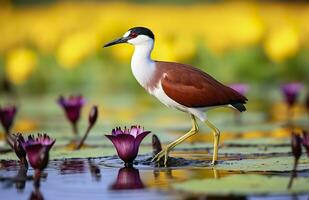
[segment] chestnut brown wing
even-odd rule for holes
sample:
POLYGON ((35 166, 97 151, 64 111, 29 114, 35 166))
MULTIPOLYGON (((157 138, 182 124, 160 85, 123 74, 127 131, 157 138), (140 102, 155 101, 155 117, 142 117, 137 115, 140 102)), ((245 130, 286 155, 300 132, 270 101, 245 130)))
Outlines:
POLYGON ((234 90, 222 84, 206 73, 200 70, 186 65, 183 65, 176 63, 180 66, 171 68, 164 73, 161 81, 162 87, 167 96, 182 105, 189 107, 204 107, 221 105, 234 104, 245 104, 247 100, 246 98, 234 90))

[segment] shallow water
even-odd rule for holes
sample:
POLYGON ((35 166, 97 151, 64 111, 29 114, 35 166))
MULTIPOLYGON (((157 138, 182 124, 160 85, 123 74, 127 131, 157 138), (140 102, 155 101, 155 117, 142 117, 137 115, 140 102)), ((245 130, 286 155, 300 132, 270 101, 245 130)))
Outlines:
MULTIPOLYGON (((232 172, 209 169, 198 167, 187 167, 175 169, 167 169, 162 168, 158 169, 137 165, 132 168, 121 167, 120 162, 113 158, 99 158, 97 159, 77 159, 55 160, 51 161, 45 171, 48 177, 43 177, 41 181, 40 194, 46 199, 136 199, 148 199, 153 200, 158 199, 162 200, 167 199, 192 199, 205 198, 189 194, 176 192, 169 187, 171 183, 179 182, 191 179, 206 179, 219 178, 240 172, 232 172), (117 167, 108 167, 105 160, 109 160, 108 165, 112 164, 110 160, 114 160, 117 167)), ((9 180, 3 180, 17 175, 19 168, 19 164, 15 161, 1 161, 1 167, 0 171, 1 183, 0 191, 2 196, 7 200, 26 199, 30 199, 31 194, 35 189, 31 180, 26 181, 24 184, 19 182, 18 184, 9 180)), ((286 199, 308 199, 306 195, 291 196, 287 195, 283 196, 259 196, 239 197, 239 199, 269 199, 273 200, 286 199)), ((29 169, 27 174, 32 176, 33 170, 29 169)))
MULTIPOLYGON (((83 199, 150 199, 163 199, 218 199, 218 197, 200 196, 173 190, 171 184, 194 179, 209 179, 220 178, 234 174, 243 174, 244 172, 216 170, 207 167, 211 159, 213 137, 205 127, 201 125, 201 132, 186 141, 192 144, 185 146, 177 147, 177 151, 171 154, 188 160, 201 160, 198 162, 184 161, 182 166, 170 168, 154 168, 142 162, 129 169, 123 167, 122 162, 114 156, 106 157, 98 157, 94 159, 71 159, 51 160, 45 171, 47 177, 42 177, 40 191, 35 191, 32 180, 17 183, 11 180, 19 173, 19 165, 17 161, 0 160, 0 199, 12 200, 21 199, 29 199, 32 193, 40 194, 46 199, 72 199, 76 200, 83 199), (203 146, 193 144, 200 142, 203 146)), ((278 138, 286 138, 291 134, 275 122, 270 123, 260 120, 260 116, 249 112, 244 114, 242 126, 235 125, 231 117, 226 117, 226 114, 211 117, 214 123, 222 130, 219 160, 225 160, 260 159, 276 157, 286 157, 291 156, 289 144, 281 141, 277 143, 278 138), (270 143, 257 142, 259 138, 265 138, 276 139, 270 143), (253 143, 245 139, 253 139, 253 143)), ((132 121, 138 122, 159 136, 163 144, 167 144, 187 131, 190 127, 190 122, 188 116, 170 110, 149 108, 142 110, 129 109, 134 115, 122 112, 123 107, 119 107, 118 103, 116 108, 108 113, 104 110, 102 119, 98 123, 87 140, 89 151, 78 154, 83 157, 96 156, 95 148, 101 148, 99 156, 109 155, 102 148, 109 145, 108 149, 113 148, 103 135, 109 132, 115 126, 132 124, 132 121)), ((21 132, 31 133, 43 131, 48 133, 58 141, 50 154, 63 153, 62 157, 69 158, 77 154, 65 146, 72 140, 70 125, 66 122, 62 123, 63 113, 52 100, 53 109, 41 111, 37 109, 37 102, 32 102, 33 108, 26 110, 23 119, 17 120, 16 129, 21 130, 27 130, 21 132)), ((235 199, 252 199, 256 200, 263 199, 275 200, 296 199, 308 199, 308 195, 301 195, 233 197, 235 199)), ((290 176, 290 172, 270 172, 257 172, 263 174, 281 176, 290 176)), ((149 146, 146 152, 142 150, 142 154, 150 151, 151 136, 143 141, 142 147, 149 146)), ((297 176, 309 177, 309 171, 300 171, 297 176)), ((4 153, 0 159, 15 159, 15 155, 7 157, 4 153)), ((84 130, 86 120, 81 120, 80 131, 84 130)), ((27 171, 28 177, 34 173, 31 168, 27 171)), ((135 105, 125 105, 127 107, 138 107, 135 105)))

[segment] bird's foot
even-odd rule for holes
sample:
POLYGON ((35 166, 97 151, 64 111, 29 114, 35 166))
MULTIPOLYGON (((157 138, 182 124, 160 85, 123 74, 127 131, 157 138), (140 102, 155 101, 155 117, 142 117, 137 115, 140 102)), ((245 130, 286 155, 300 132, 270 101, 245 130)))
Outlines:
POLYGON ((151 162, 160 162, 164 156, 164 165, 166 168, 167 164, 169 149, 167 148, 163 150, 162 150, 152 158, 151 162))
POLYGON ((211 165, 214 166, 217 164, 217 160, 212 160, 211 165))

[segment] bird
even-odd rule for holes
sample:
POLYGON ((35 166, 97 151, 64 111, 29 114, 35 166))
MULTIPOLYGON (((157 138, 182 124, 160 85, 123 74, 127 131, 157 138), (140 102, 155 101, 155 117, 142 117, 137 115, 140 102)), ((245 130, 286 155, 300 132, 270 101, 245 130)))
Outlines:
POLYGON ((167 166, 167 162, 170 151, 176 146, 192 136, 198 133, 199 129, 197 119, 206 124, 212 131, 214 137, 213 144, 213 152, 211 165, 217 164, 220 135, 219 129, 213 124, 209 120, 207 116, 207 111, 220 107, 229 107, 237 110, 240 112, 246 111, 245 105, 248 100, 246 97, 229 87, 224 85, 208 74, 200 69, 187 64, 178 63, 176 62, 158 61, 151 58, 151 54, 154 47, 155 37, 152 31, 145 27, 132 27, 124 35, 105 44, 103 47, 107 47, 123 43, 127 43, 134 46, 134 51, 131 60, 131 69, 134 76, 137 81, 147 92, 155 97, 167 107, 176 109, 187 113, 191 116, 192 127, 188 132, 173 142, 167 145, 164 149, 154 156, 152 160, 157 162, 164 158, 164 165, 167 166))

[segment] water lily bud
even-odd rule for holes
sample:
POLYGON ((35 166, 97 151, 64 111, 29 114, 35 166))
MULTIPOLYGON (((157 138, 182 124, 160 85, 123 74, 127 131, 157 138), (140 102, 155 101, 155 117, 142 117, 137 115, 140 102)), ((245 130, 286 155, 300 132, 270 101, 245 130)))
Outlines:
POLYGON ((7 133, 9 133, 14 121, 14 120, 17 110, 16 106, 7 106, 5 107, 0 107, 0 121, 2 125, 6 132, 7 133))
POLYGON ((307 157, 309 157, 309 134, 305 131, 303 131, 303 134, 302 143, 305 148, 307 153, 307 157))
POLYGON ((27 157, 26 156, 26 152, 23 147, 22 144, 22 143, 26 142, 25 141, 23 137, 19 132, 16 136, 16 138, 14 142, 14 149, 15 153, 19 159, 27 157))
POLYGON ((89 125, 92 126, 94 125, 98 117, 98 108, 97 106, 93 106, 90 111, 88 121, 89 121, 89 125))
POLYGON ((162 149, 162 146, 160 141, 158 137, 154 134, 152 137, 152 141, 153 155, 157 155, 162 149))
POLYGON ((247 93, 249 89, 249 85, 244 83, 233 83, 235 84, 230 84, 229 87, 236 91, 240 94, 244 96, 246 96, 247 93))
POLYGON ((293 156, 294 156, 295 160, 298 160, 300 158, 302 151, 301 146, 302 140, 300 136, 301 135, 295 134, 293 132, 292 137, 291 144, 293 156))
POLYGON ((292 106, 297 102, 297 99, 301 89, 303 88, 303 84, 295 82, 293 83, 288 83, 281 86, 281 89, 284 96, 287 104, 291 107, 292 106))

